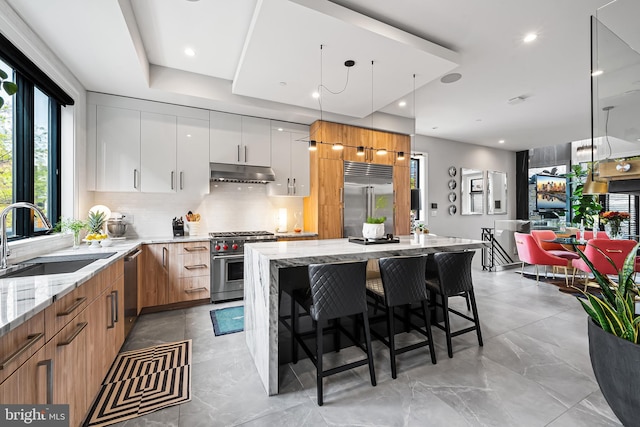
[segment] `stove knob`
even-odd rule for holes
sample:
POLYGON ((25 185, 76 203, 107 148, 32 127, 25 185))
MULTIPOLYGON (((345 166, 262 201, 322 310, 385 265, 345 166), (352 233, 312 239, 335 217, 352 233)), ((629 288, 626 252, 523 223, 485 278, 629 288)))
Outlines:
POLYGON ((224 244, 222 248, 224 249, 222 250, 228 250, 228 245, 226 244, 224 244))
POLYGON ((234 250, 237 250, 238 249, 238 245, 234 243, 232 246, 233 251, 234 250))
POLYGON ((221 247, 219 246, 221 245, 215 245, 214 249, 217 251, 219 251, 221 247))

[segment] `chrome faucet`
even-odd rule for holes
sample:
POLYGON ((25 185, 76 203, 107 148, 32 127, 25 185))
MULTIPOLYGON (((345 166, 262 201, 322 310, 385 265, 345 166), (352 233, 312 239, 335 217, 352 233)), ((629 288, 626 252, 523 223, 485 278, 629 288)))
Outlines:
POLYGON ((52 225, 41 210, 34 204, 27 202, 16 202, 8 206, 0 213, 1 229, 0 254, 0 269, 6 269, 8 265, 7 259, 10 254, 8 247, 6 220, 9 213, 12 209, 21 208, 28 208, 33 210, 40 218, 49 231, 52 229, 52 225))

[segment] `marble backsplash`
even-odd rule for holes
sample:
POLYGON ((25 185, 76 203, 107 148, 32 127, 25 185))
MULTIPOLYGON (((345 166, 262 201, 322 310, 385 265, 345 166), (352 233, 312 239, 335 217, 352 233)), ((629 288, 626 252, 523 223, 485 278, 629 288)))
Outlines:
POLYGON ((294 213, 303 211, 303 199, 299 197, 271 197, 267 195, 267 186, 262 184, 224 183, 212 183, 210 187, 210 194, 201 196, 185 195, 179 193, 171 194, 94 192, 94 204, 104 205, 115 211, 122 213, 133 219, 128 227, 126 235, 130 237, 158 237, 172 234, 171 221, 174 217, 184 217, 188 211, 201 214, 200 235, 213 231, 240 231, 258 230, 275 231, 278 212, 280 208, 286 208, 288 214, 287 229, 292 230, 295 222, 294 213))

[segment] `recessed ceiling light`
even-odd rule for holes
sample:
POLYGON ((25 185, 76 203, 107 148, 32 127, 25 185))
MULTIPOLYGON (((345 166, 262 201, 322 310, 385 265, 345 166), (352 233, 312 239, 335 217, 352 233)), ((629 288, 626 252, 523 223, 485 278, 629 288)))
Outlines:
POLYGON ((525 43, 529 43, 532 42, 537 39, 537 34, 533 33, 530 33, 526 35, 523 40, 525 43))
POLYGON ((505 142, 505 140, 500 140, 498 141, 500 144, 504 144, 505 142))
POLYGON ((398 104, 399 107, 405 107, 406 105, 406 101, 400 101, 398 104))
POLYGON ((193 136, 190 134, 186 134, 187 139, 188 138, 191 138, 193 136))
POLYGON ((186 48, 184 51, 185 55, 190 56, 195 56, 195 51, 191 48, 186 48))
POLYGON ((277 130, 281 132, 283 131, 283 128, 278 128, 277 130))
POLYGON ((282 86, 286 86, 288 84, 284 81, 281 81, 279 84, 282 86))
POLYGON ((312 97, 316 99, 320 97, 320 94, 317 92, 313 92, 312 95, 312 97))
POLYGON ((443 83, 453 83, 461 79, 462 75, 459 73, 451 73, 442 77, 440 80, 443 83))
POLYGON ((599 76, 603 74, 603 70, 596 70, 594 71, 593 71, 591 75, 594 77, 599 76))

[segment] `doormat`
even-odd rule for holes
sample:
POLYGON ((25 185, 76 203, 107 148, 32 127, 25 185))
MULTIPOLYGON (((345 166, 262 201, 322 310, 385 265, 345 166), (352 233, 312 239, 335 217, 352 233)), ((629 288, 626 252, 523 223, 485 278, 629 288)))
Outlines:
POLYGON ((191 339, 127 352, 120 353, 114 361, 84 426, 106 426, 138 417, 171 406, 191 401, 191 339))
POLYGON ((217 336, 244 331, 244 306, 237 306, 235 307, 231 307, 213 310, 209 311, 212 321, 215 335, 217 336))

